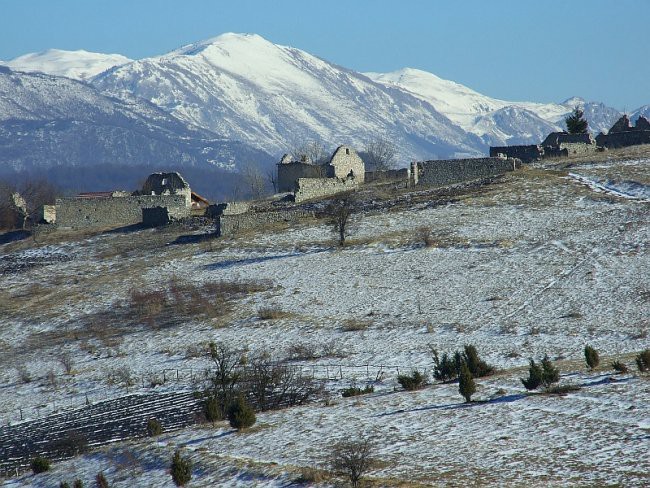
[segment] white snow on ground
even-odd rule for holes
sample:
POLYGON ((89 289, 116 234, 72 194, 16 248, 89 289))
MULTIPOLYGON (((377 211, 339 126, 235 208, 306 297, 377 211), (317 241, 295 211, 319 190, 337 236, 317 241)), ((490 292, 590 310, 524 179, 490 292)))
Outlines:
MULTIPOLYGON (((30 419, 64 408, 126 393, 121 386, 106 384, 107 371, 126 365, 140 378, 179 368, 180 380, 158 388, 193 389, 188 375, 209 365, 204 358, 186 358, 187 348, 212 339, 281 357, 296 343, 338 349, 343 357, 301 362, 307 367, 341 369, 345 379, 327 386, 332 393, 354 381, 363 386, 367 363, 371 378, 384 365, 383 379, 369 398, 337 400, 335 406, 314 405, 261 414, 256 429, 237 435, 225 426, 196 428, 162 436, 161 443, 129 443, 57 465, 53 474, 15 479, 9 486, 47 486, 67 472, 92 476, 101 468, 119 486, 163 486, 168 483, 167 462, 176 446, 184 446, 196 463, 197 486, 214 483, 226 486, 285 486, 297 468, 322 463, 325 450, 337 440, 358 431, 377 440, 379 457, 390 463, 375 476, 434 484, 461 484, 463 466, 471 467, 470 479, 495 484, 645 484, 650 466, 643 454, 648 441, 649 389, 647 377, 626 376, 621 382, 608 382, 600 373, 581 375, 584 344, 592 344, 602 356, 619 357, 648 347, 650 209, 647 202, 611 193, 605 200, 592 188, 537 168, 514 173, 482 193, 442 207, 425 207, 368 215, 359 221, 349 247, 337 249, 328 226, 320 224, 218 240, 213 251, 203 243, 146 248, 146 242, 166 235, 150 230, 128 235, 106 234, 75 243, 48 246, 71 256, 70 260, 0 276, 3 301, 44 293, 46 311, 38 303, 1 321, 0 342, 2 349, 0 417, 4 423, 30 419), (270 280, 272 289, 243 298, 225 328, 197 320, 175 328, 134 332, 117 344, 94 343, 94 351, 74 340, 74 325, 96 311, 113 309, 133 289, 164 285, 173 276, 196 282, 270 280), (523 370, 480 381, 477 399, 503 398, 499 401, 464 407, 454 385, 436 385, 418 393, 394 392, 397 370, 432 369, 428 344, 448 351, 473 343, 485 359, 501 368, 526 367, 528 357, 571 360, 563 381, 587 386, 565 397, 521 397, 523 370), (61 375, 60 350, 34 340, 35 332, 71 330, 66 350, 74 356, 76 374, 61 375), (261 321, 256 311, 269 305, 291 314, 285 319, 261 321), (438 247, 424 247, 416 229, 425 226, 439 242, 438 247), (115 450, 128 450, 136 459, 128 470, 115 459, 115 450), (14 368, 24 364, 38 380, 21 384, 14 368), (346 319, 368 322, 365 330, 343 331, 346 319), (59 372, 59 385, 54 390, 43 377, 49 369, 59 372), (141 243, 126 251, 115 251, 129 241, 141 243)), ((602 172, 611 174, 617 163, 603 163, 602 172)), ((636 170, 647 173, 647 162, 638 161, 636 170)), ((590 182, 599 176, 590 165, 590 182)))
POLYGON ((588 186, 594 190, 615 195, 621 197, 640 200, 644 202, 650 202, 650 186, 633 181, 619 181, 603 179, 596 179, 584 176, 578 174, 570 173, 569 177, 574 179, 579 182, 588 186))

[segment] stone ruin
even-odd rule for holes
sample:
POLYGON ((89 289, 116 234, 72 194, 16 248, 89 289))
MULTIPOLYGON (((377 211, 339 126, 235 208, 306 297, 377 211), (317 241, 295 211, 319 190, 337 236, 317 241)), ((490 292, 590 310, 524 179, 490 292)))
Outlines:
POLYGON ((520 159, 524 162, 529 162, 547 157, 558 157, 579 154, 586 154, 597 151, 601 148, 618 148, 646 144, 650 144, 650 123, 645 117, 641 116, 636 120, 636 125, 632 127, 628 115, 623 115, 611 128, 607 134, 601 133, 594 139, 590 133, 578 134, 570 134, 566 132, 552 132, 541 144, 531 145, 525 145, 490 147, 490 157, 497 157, 501 155, 507 157, 514 157, 520 159))
POLYGON ((148 225, 158 225, 190 216, 192 207, 192 194, 190 186, 178 172, 170 173, 154 173, 149 176, 141 189, 132 193, 119 191, 82 193, 72 198, 57 198, 54 210, 48 208, 48 220, 56 222, 56 228, 64 229, 110 228, 144 223, 148 225))
POLYGON ((330 195, 351 190, 364 182, 365 174, 365 164, 356 151, 348 146, 342 145, 337 148, 327 163, 323 164, 314 164, 305 157, 300 161, 293 160, 290 156, 285 154, 277 165, 278 173, 278 192, 294 192, 294 201, 298 202, 311 199, 330 195))
POLYGON ((640 116, 637 120, 635 126, 631 125, 628 115, 623 115, 610 129, 607 134, 600 133, 596 138, 597 144, 604 148, 618 148, 646 144, 650 144, 650 123, 647 118, 640 116))

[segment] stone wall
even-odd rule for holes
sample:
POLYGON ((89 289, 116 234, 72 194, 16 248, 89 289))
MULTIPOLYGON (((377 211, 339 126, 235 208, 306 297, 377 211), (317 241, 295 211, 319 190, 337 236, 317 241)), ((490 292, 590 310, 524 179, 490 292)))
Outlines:
POLYGON ((514 171, 520 160, 509 158, 493 158, 455 159, 457 160, 438 160, 419 162, 414 163, 414 168, 417 172, 417 184, 436 186, 442 186, 490 177, 502 174, 510 171, 514 171))
POLYGON ((137 224, 142 222, 142 209, 156 207, 169 207, 176 216, 184 212, 189 216, 190 210, 186 205, 186 195, 142 195, 137 196, 88 199, 66 198, 56 200, 56 223, 58 228, 103 228, 123 226, 137 224))
POLYGON ((363 183, 365 174, 365 165, 363 161, 358 155, 355 150, 347 146, 339 146, 333 154, 328 166, 327 176, 331 178, 338 178, 343 179, 349 176, 354 176, 358 183, 363 183))
POLYGON ((392 181, 401 181, 403 180, 408 181, 409 177, 409 169, 405 168, 393 170, 365 172, 365 176, 364 179, 365 183, 375 182, 392 181))
POLYGON ((293 162, 282 162, 277 165, 278 171, 278 179, 277 183, 278 187, 278 192, 293 192, 295 189, 296 181, 301 178, 321 178, 326 176, 326 170, 324 166, 301 162, 293 162))
POLYGON ((619 132, 611 132, 606 135, 601 133, 596 138, 598 146, 609 148, 618 148, 637 145, 650 144, 650 130, 629 130, 631 131, 619 132))
POLYGON ((541 145, 518 145, 515 146, 490 147, 490 157, 499 157, 499 154, 502 154, 508 158, 514 158, 519 159, 523 162, 528 162, 540 159, 544 156, 544 151, 541 145))
POLYGON ((240 231, 258 229, 270 224, 281 222, 290 222, 309 217, 314 217, 314 212, 309 210, 299 209, 289 209, 285 210, 262 212, 252 212, 235 215, 223 215, 216 219, 217 235, 222 236, 230 236, 235 234, 240 231))
POLYGON ((358 185, 358 180, 354 178, 343 180, 336 178, 301 178, 297 180, 295 195, 295 202, 301 202, 307 200, 329 196, 356 189, 358 185))
POLYGON ((142 208, 142 225, 149 227, 157 227, 166 225, 172 222, 178 221, 189 216, 189 214, 186 207, 167 207, 155 206, 157 207, 142 208))
POLYGON ((593 153, 597 151, 597 146, 594 140, 594 144, 578 143, 563 143, 565 142, 559 144, 559 151, 566 150, 567 155, 580 155, 593 153))
POLYGON ((213 204, 206 209, 205 216, 211 218, 216 218, 222 215, 235 215, 244 213, 248 211, 251 205, 247 202, 223 202, 225 203, 213 204))

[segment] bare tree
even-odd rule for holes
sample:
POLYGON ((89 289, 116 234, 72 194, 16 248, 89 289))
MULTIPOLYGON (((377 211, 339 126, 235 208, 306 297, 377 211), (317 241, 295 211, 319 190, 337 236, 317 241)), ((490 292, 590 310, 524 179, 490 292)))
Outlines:
POLYGON ((266 182, 264 177, 259 168, 252 164, 248 164, 242 169, 242 174, 251 196, 254 199, 262 198, 266 192, 266 182))
POLYGON ((56 186, 45 179, 38 179, 28 181, 19 187, 19 192, 25 200, 28 214, 34 220, 38 209, 44 205, 54 204, 57 196, 60 192, 56 186))
POLYGON ((271 184, 272 185, 274 194, 278 192, 278 188, 277 169, 274 167, 269 170, 268 169, 267 176, 268 180, 271 184))
POLYGON ((289 154, 297 161, 310 162, 314 164, 322 164, 327 162, 329 157, 322 142, 315 140, 308 140, 310 141, 294 142, 288 149, 289 154))
POLYGON ((372 469, 375 461, 372 456, 372 452, 374 448, 373 444, 367 439, 361 440, 350 440, 340 442, 333 447, 330 457, 330 464, 333 470, 348 477, 353 487, 358 487, 361 479, 365 474, 372 469))
POLYGON ((396 146, 388 139, 381 137, 373 140, 367 143, 365 149, 366 162, 373 171, 385 171, 394 168, 397 151, 396 146))
POLYGON ((352 196, 348 195, 336 199, 326 208, 326 212, 329 222, 332 227, 333 231, 337 233, 340 246, 344 244, 347 237, 351 234, 352 228, 352 220, 351 218, 354 212, 354 206, 352 196))
POLYGON ((222 413, 223 413, 232 399, 236 396, 237 388, 241 379, 241 372, 239 368, 242 361, 242 355, 241 353, 222 344, 212 342, 209 346, 210 356, 216 367, 212 381, 215 395, 222 413))

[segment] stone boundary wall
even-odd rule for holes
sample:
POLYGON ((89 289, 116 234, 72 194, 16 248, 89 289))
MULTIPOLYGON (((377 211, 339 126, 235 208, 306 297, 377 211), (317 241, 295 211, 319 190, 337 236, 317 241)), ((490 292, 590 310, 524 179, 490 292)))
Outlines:
MULTIPOLYGON (((566 150, 568 154, 566 155, 572 155, 581 154, 579 155, 594 153, 597 151, 597 144, 578 143, 574 143, 562 142, 559 146, 559 150, 566 150)), ((545 149, 545 154, 546 152, 551 153, 545 149)))
POLYGON ((187 208, 171 207, 167 207, 155 206, 157 207, 143 208, 142 211, 142 225, 149 227, 157 227, 166 225, 172 222, 178 221, 188 216, 187 208))
POLYGON ((314 212, 310 210, 300 209, 289 209, 277 211, 261 212, 256 213, 252 212, 234 215, 222 215, 216 219, 217 236, 231 236, 240 231, 255 229, 271 224, 279 222, 291 222, 310 217, 314 217, 314 212))
POLYGON ((142 222, 144 208, 161 207, 166 207, 175 215, 181 215, 184 211, 188 217, 191 210, 186 207, 186 199, 184 195, 143 195, 139 196, 118 197, 91 199, 63 198, 56 200, 56 227, 74 229, 89 228, 116 227, 137 224, 142 222))
POLYGON ((650 144, 650 130, 628 130, 630 131, 618 132, 610 132, 608 135, 600 134, 596 137, 597 145, 602 147, 611 148, 618 148, 637 145, 650 144))
POLYGON ((544 156, 544 150, 541 145, 517 145, 514 146, 490 147, 490 158, 498 157, 499 154, 502 154, 509 158, 515 158, 519 159, 523 162, 528 162, 540 159, 544 156))
POLYGON ((235 215, 244 213, 249 211, 250 207, 250 203, 246 202, 226 202, 222 203, 209 205, 205 212, 205 216, 209 218, 216 218, 222 215, 235 215))
POLYGON ((337 178, 299 178, 296 183, 295 202, 302 202, 306 200, 334 195, 340 193, 353 190, 357 188, 359 183, 356 179, 351 179, 341 180, 337 178))
POLYGON ((381 171, 375 171, 365 172, 365 183, 367 183, 379 181, 379 182, 388 181, 403 180, 408 181, 410 174, 409 169, 405 168, 400 169, 381 171))
POLYGON ((417 178, 418 184, 434 186, 442 186, 490 177, 506 173, 510 171, 514 171, 520 161, 512 158, 475 158, 473 159, 438 160, 419 162, 414 163, 418 173, 417 178))

